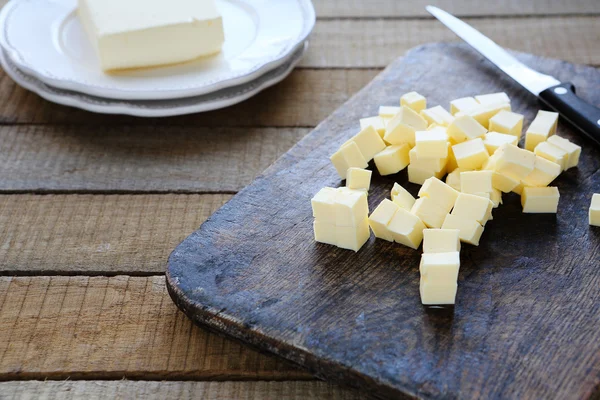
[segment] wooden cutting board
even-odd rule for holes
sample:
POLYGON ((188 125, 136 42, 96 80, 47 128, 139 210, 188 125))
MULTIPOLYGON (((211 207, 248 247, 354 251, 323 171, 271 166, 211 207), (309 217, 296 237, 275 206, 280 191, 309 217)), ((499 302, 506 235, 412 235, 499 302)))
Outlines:
MULTIPOLYGON (((450 99, 504 90, 511 98, 514 111, 525 114, 526 127, 540 107, 536 99, 463 44, 433 44, 415 48, 390 66, 224 206, 175 249, 168 260, 167 283, 172 299, 194 322, 301 365, 319 377, 366 390, 379 397, 470 398, 591 398, 600 390, 600 228, 589 227, 587 214, 592 192, 600 192, 600 151, 561 120, 558 132, 584 147, 579 168, 569 170, 555 181, 561 193, 558 215, 522 214, 518 195, 504 195, 504 205, 494 211, 494 220, 487 224, 479 247, 463 245, 456 307, 443 309, 422 307, 419 295, 419 252, 372 237, 358 253, 314 242, 310 199, 321 187, 343 185, 327 157, 359 130, 358 119, 377 114, 378 105, 398 105, 400 94, 415 90, 427 97, 429 106, 440 104, 448 108, 450 99)), ((525 54, 515 56, 537 70, 574 83, 583 98, 600 105, 600 70, 525 54)), ((368 200, 371 211, 388 195, 395 180, 416 195, 419 186, 407 183, 406 171, 382 178, 375 172, 368 200)))

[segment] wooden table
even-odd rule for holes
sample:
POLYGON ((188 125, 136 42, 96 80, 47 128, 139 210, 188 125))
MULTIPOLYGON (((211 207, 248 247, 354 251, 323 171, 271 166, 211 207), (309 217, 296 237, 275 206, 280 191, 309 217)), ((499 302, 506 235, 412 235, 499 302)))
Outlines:
POLYGON ((0 82, 0 271, 0 398, 63 396, 185 398, 354 399, 361 394, 318 381, 295 367, 193 326, 176 308, 166 293, 163 273, 169 252, 220 206, 371 79, 389 62, 410 48, 426 42, 455 40, 451 32, 425 14, 423 6, 431 2, 463 18, 507 48, 579 63, 600 65, 600 3, 596 0, 556 0, 485 2, 469 0, 405 1, 316 0, 318 20, 307 56, 287 80, 242 104, 215 112, 165 119, 140 119, 131 117, 97 115, 49 103, 15 85, 2 71, 0 82))

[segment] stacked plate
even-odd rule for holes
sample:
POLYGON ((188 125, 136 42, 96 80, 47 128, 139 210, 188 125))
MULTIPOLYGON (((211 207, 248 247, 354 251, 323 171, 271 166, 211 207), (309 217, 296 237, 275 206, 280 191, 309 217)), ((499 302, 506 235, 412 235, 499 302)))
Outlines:
POLYGON ((108 74, 102 72, 96 55, 77 17, 77 0, 12 0, 0 11, 0 63, 9 76, 20 85, 50 101, 91 111, 110 114, 125 114, 147 117, 170 116, 213 110, 240 102, 284 79, 301 59, 308 45, 307 39, 315 23, 315 12, 310 0, 217 0, 217 5, 223 16, 225 41, 221 54, 181 64, 156 68, 140 69, 108 74))

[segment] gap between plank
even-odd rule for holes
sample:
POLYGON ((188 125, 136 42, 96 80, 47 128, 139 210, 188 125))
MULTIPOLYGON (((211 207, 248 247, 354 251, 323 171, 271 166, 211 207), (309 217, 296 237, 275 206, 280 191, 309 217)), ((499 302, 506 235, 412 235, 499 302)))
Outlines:
POLYGON ((13 372, 0 374, 0 382, 17 381, 116 381, 120 380, 137 381, 185 381, 208 382, 246 382, 269 381, 283 382, 306 381, 320 381, 317 377, 307 375, 307 372, 301 371, 294 378, 273 376, 269 377, 264 377, 240 374, 242 375, 231 374, 227 371, 215 374, 208 374, 205 376, 190 376, 186 373, 182 374, 176 372, 163 374, 155 372, 149 372, 143 371, 126 373, 117 371, 109 371, 107 372, 76 372, 71 374, 65 372, 53 373, 50 376, 38 373, 31 373, 13 372))
POLYGON ((40 270, 0 270, 0 277, 73 277, 77 276, 94 277, 113 277, 117 276, 140 277, 145 277, 164 276, 165 272, 147 271, 129 271, 121 270, 109 271, 103 270, 99 271, 89 270, 61 270, 59 271, 38 269, 40 270))

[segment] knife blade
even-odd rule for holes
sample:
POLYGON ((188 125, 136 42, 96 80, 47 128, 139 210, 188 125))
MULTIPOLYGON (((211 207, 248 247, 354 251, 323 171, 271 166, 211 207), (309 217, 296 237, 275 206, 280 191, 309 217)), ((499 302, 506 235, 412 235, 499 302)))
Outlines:
POLYGON ((523 87, 536 96, 550 108, 557 112, 586 136, 600 146, 600 109, 582 99, 576 95, 574 84, 567 82, 562 82, 551 76, 543 74, 528 67, 519 61, 490 39, 466 23, 446 12, 434 6, 427 6, 426 10, 467 43, 523 87))

